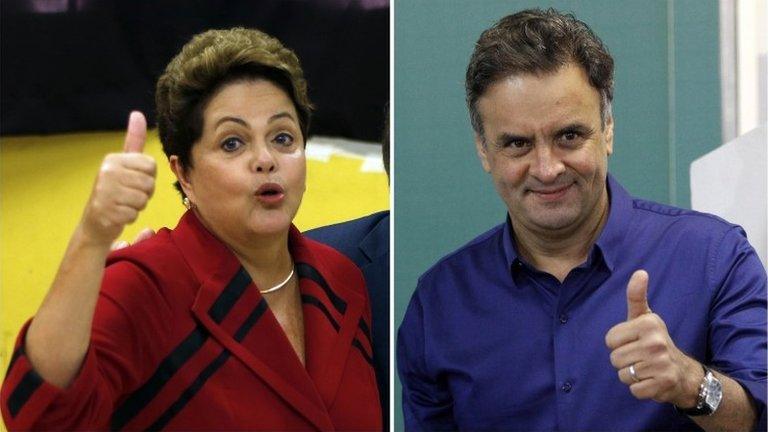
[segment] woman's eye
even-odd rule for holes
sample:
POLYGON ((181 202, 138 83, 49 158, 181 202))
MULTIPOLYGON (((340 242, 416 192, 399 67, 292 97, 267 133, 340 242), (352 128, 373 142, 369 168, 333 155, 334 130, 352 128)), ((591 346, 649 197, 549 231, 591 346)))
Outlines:
POLYGON ((277 135, 276 135, 273 141, 278 144, 282 146, 289 146, 293 144, 294 142, 294 137, 287 133, 281 133, 277 135))
POLYGON ((221 144, 221 148, 226 152, 233 152, 237 150, 244 145, 240 139, 236 138, 226 138, 221 144))

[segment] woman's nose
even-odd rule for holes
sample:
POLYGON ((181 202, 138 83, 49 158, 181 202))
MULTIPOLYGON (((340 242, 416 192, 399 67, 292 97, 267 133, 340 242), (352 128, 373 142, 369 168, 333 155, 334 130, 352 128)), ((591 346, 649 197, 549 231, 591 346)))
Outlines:
POLYGON ((277 162, 272 151, 265 145, 256 145, 253 150, 254 154, 252 163, 254 172, 267 173, 274 172, 277 168, 277 162))

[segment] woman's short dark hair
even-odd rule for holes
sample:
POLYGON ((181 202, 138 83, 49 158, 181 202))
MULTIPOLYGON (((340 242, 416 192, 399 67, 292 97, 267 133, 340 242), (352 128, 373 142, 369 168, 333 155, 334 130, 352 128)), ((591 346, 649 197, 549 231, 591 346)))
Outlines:
POLYGON ((477 42, 466 72, 466 95, 472 126, 476 133, 483 135, 482 120, 478 111, 477 102, 490 85, 503 78, 514 75, 552 73, 569 63, 576 63, 584 69, 592 86, 600 92, 601 118, 604 124, 610 113, 613 96, 613 60, 603 43, 584 22, 577 19, 571 14, 565 14, 553 9, 528 9, 505 17, 483 32, 477 42))
MULTIPOLYGON (((167 156, 176 155, 182 168, 192 167, 191 148, 202 136, 204 110, 213 95, 225 85, 239 80, 256 79, 266 79, 283 89, 293 102, 299 118, 299 125, 306 144, 312 107, 307 94, 307 85, 298 59, 295 54, 276 39, 258 30, 242 28, 233 28, 226 30, 210 30, 194 36, 170 62, 157 82, 155 98, 158 129, 164 152, 167 156)), ((184 195, 177 181, 175 187, 184 195)))

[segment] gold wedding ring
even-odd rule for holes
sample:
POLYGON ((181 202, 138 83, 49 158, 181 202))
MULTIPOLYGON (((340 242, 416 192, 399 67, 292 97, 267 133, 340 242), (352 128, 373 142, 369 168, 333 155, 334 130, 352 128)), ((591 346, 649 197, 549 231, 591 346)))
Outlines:
POLYGON ((641 381, 638 377, 635 370, 634 364, 633 364, 629 366, 629 373, 634 382, 639 382, 641 381))

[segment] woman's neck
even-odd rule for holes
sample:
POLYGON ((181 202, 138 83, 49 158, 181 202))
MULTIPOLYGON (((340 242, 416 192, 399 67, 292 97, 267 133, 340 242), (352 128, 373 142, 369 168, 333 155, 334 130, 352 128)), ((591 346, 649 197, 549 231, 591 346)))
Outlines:
POLYGON ((293 269, 293 262, 288 247, 287 235, 286 238, 267 244, 261 241, 252 245, 248 245, 237 247, 230 244, 230 248, 251 277, 255 285, 262 291, 267 290, 283 282, 293 269))
POLYGON ((277 233, 258 235, 233 235, 224 231, 218 230, 208 224, 199 214, 198 218, 209 231, 227 246, 237 258, 251 277, 255 285, 262 291, 269 289, 284 281, 293 268, 293 261, 288 246, 289 230, 277 233))

